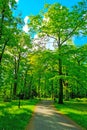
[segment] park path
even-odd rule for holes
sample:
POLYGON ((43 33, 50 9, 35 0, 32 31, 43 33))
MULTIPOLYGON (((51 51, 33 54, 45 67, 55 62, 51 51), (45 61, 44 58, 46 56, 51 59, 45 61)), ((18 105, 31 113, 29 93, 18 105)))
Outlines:
POLYGON ((32 118, 27 127, 25 130, 84 130, 81 128, 75 123, 71 120, 65 116, 61 114, 57 113, 59 112, 54 108, 52 101, 41 101, 36 107, 32 118))

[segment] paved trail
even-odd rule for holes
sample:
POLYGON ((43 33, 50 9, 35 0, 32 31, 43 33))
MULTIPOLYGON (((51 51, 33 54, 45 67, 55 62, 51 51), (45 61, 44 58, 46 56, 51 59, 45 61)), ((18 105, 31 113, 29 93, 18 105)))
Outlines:
POLYGON ((35 112, 31 120, 26 129, 27 130, 84 130, 82 129, 72 121, 66 117, 60 114, 58 114, 58 113, 54 107, 53 106, 51 101, 41 101, 36 107, 35 112))

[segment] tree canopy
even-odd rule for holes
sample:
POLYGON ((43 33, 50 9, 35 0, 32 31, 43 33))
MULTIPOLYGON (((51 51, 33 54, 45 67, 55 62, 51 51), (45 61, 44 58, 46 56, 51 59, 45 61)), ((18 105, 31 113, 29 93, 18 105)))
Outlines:
POLYGON ((33 98, 37 97, 40 98, 45 97, 58 98, 58 103, 62 104, 64 99, 69 101, 69 98, 82 97, 87 97, 87 85, 86 81, 87 75, 87 45, 79 46, 75 45, 72 39, 75 36, 81 36, 79 35, 86 36, 87 34, 87 1, 85 0, 81 1, 70 9, 58 3, 51 4, 45 4, 44 9, 37 15, 33 16, 29 16, 29 24, 28 22, 29 32, 27 33, 24 32, 23 29, 24 24, 22 18, 19 16, 13 16, 13 13, 16 8, 16 4, 15 0, 1 0, 0 3, 0 94, 4 100, 11 99, 16 99, 20 96, 21 99, 33 98), (47 44, 52 44, 53 50, 51 48, 47 48, 47 44), (37 35, 37 38, 34 36, 37 35))

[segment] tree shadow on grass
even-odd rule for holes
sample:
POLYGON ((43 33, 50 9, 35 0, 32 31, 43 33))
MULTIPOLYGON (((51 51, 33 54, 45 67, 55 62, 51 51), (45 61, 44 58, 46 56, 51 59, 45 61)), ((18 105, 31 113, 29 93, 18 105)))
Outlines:
POLYGON ((26 130, 81 130, 81 128, 74 122, 65 116, 57 112, 54 108, 51 102, 46 101, 42 101, 44 102, 41 102, 41 104, 38 104, 38 106, 32 119, 30 123, 26 128, 26 130))
POLYGON ((36 104, 36 102, 34 101, 30 102, 26 101, 22 102, 24 101, 21 102, 21 107, 19 110, 18 105, 18 100, 17 102, 7 103, 2 104, 2 107, 0 103, 0 130, 24 130, 32 115, 32 110, 29 109, 29 105, 32 106, 36 104))
POLYGON ((72 112, 68 112, 70 113, 64 114, 68 117, 69 117, 79 125, 85 128, 82 129, 85 130, 87 129, 87 114, 84 114, 84 112, 81 114, 76 113, 72 112), (84 116, 83 117, 83 115, 84 115, 84 116))
POLYGON ((4 111, 2 116, 0 116, 0 130, 24 130, 24 129, 27 124, 29 120, 30 117, 31 119, 32 111, 30 110, 24 109, 22 113, 16 114, 10 114, 9 112, 5 111, 4 111))
POLYGON ((70 117, 70 118, 83 127, 85 127, 87 130, 87 121, 86 123, 87 119, 87 109, 86 111, 87 107, 87 103, 85 102, 75 102, 77 101, 73 102, 68 102, 67 100, 64 104, 58 105, 60 104, 55 104, 56 108, 60 111, 63 110, 66 116, 70 117))

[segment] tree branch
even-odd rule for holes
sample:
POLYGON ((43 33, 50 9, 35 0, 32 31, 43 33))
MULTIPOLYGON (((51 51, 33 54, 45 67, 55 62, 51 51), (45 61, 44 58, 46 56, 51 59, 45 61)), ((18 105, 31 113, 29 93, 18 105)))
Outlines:
POLYGON ((0 65, 2 60, 2 59, 5 49, 6 46, 9 40, 9 37, 5 42, 4 46, 0 55, 0 65))
POLYGON ((68 34, 68 35, 61 43, 61 45, 65 42, 72 36, 75 31, 82 23, 82 21, 68 34))

